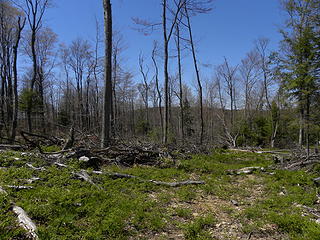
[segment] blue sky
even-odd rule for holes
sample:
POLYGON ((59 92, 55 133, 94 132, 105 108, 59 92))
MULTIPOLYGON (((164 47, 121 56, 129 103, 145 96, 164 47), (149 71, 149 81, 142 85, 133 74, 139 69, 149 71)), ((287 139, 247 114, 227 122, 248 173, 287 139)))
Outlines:
MULTIPOLYGON (((279 30, 284 21, 284 15, 281 10, 279 0, 215 0, 213 3, 213 11, 208 14, 196 16, 192 20, 197 47, 198 58, 201 63, 215 65, 222 63, 225 56, 232 64, 238 64, 248 51, 253 48, 253 41, 260 37, 266 37, 270 39, 270 50, 276 50, 281 37, 279 30)), ((141 50, 146 57, 150 57, 152 44, 154 39, 162 40, 161 30, 155 32, 149 36, 145 36, 133 29, 135 26, 131 17, 138 17, 156 22, 161 22, 161 11, 160 0, 111 0, 112 4, 113 12, 114 27, 122 33, 127 48, 123 55, 126 60, 126 66, 137 74, 138 60, 138 56, 141 50)), ((102 23, 103 17, 102 0, 55 0, 55 7, 48 10, 46 17, 46 24, 50 26, 59 36, 59 42, 63 42, 67 44, 78 37, 82 37, 89 40, 94 39, 95 33, 95 17, 102 23)), ((191 73, 190 55, 185 57, 185 75, 190 72, 191 73)), ((208 69, 201 68, 204 75, 210 75, 214 68, 208 69)))

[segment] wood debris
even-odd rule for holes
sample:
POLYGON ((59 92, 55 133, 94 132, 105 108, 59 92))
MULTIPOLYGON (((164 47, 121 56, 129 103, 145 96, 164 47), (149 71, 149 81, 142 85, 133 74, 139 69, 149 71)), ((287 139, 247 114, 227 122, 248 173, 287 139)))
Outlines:
POLYGON ((74 175, 78 178, 90 183, 91 184, 101 189, 103 189, 100 186, 96 185, 88 174, 85 170, 81 170, 80 172, 75 172, 74 175))
POLYGON ((0 194, 8 195, 7 194, 7 193, 0 185, 0 194))
POLYGON ((16 190, 20 190, 33 189, 33 187, 31 186, 25 186, 11 185, 5 185, 5 187, 15 189, 16 190))
POLYGON ((185 185, 194 185, 205 184, 205 182, 203 181, 199 181, 189 180, 178 182, 166 182, 153 180, 149 180, 138 177, 137 176, 120 173, 108 172, 97 171, 93 171, 92 173, 99 174, 104 174, 109 176, 114 179, 120 178, 133 179, 137 179, 142 182, 148 182, 152 183, 156 185, 162 185, 172 187, 177 187, 185 185))
POLYGON ((30 163, 26 163, 26 166, 34 170, 39 171, 43 171, 46 169, 43 167, 35 167, 31 164, 30 163))
POLYGON ((20 145, 14 145, 4 144, 0 144, 0 149, 3 150, 9 150, 7 149, 16 150, 20 150, 24 149, 24 147, 20 145))
POLYGON ((288 161, 282 166, 284 169, 291 170, 295 170, 304 169, 308 170, 312 169, 313 166, 317 164, 320 164, 320 154, 317 152, 311 153, 308 155, 306 151, 303 149, 296 149, 292 151, 288 161))
POLYGON ((227 170, 228 174, 232 175, 249 174, 250 174, 256 171, 264 171, 266 170, 262 167, 256 166, 252 166, 254 167, 247 167, 239 169, 231 170, 227 170))
POLYGON ((41 180, 41 179, 37 177, 33 177, 29 179, 24 179, 22 180, 30 184, 37 181, 41 180))
POLYGON ((53 164, 59 167, 67 168, 70 167, 66 165, 58 162, 54 162, 53 164))
POLYGON ((36 233, 37 228, 34 222, 33 222, 22 208, 18 206, 14 206, 13 208, 13 212, 17 215, 19 224, 22 227, 26 230, 32 239, 36 239, 35 240, 39 239, 36 233))
POLYGON ((151 180, 149 180, 147 181, 153 183, 157 185, 162 185, 172 187, 177 187, 185 185, 196 185, 205 184, 205 182, 203 181, 197 181, 189 180, 178 182, 166 182, 151 180))
POLYGON ((313 179, 314 183, 318 186, 320 186, 320 177, 313 179))

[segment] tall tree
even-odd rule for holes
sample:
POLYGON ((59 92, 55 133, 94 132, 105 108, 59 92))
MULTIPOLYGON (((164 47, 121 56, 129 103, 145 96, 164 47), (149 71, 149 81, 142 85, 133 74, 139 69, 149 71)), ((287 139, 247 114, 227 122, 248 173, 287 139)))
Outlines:
POLYGON ((163 125, 163 121, 162 106, 162 96, 159 84, 159 72, 158 65, 156 59, 157 52, 158 50, 158 46, 157 42, 154 42, 152 54, 152 60, 155 70, 155 77, 154 75, 155 81, 156 89, 158 97, 158 106, 160 121, 161 131, 162 135, 164 131, 163 125))
POLYGON ((104 21, 105 43, 105 80, 104 93, 103 106, 103 110, 102 117, 103 115, 102 124, 101 147, 105 147, 109 145, 111 140, 110 136, 111 129, 112 95, 112 13, 111 4, 110 0, 103 0, 104 16, 104 21))
POLYGON ((231 66, 228 62, 226 58, 223 64, 217 67, 217 81, 219 96, 220 103, 220 107, 222 111, 223 116, 219 118, 221 118, 224 132, 229 144, 234 147, 236 146, 236 140, 239 135, 239 131, 235 127, 235 118, 236 110, 235 112, 236 100, 236 92, 237 74, 238 66, 231 66), (229 99, 229 107, 230 111, 226 111, 226 104, 224 101, 224 97, 223 90, 224 90, 229 99), (228 114, 230 116, 228 123, 227 119, 228 114))
MULTIPOLYGON (((15 1, 15 3, 22 9, 25 14, 31 33, 30 43, 32 59, 33 66, 32 77, 30 87, 32 93, 35 89, 35 85, 38 84, 40 89, 44 88, 43 87, 41 81, 39 81, 39 74, 42 74, 39 70, 37 55, 36 47, 36 43, 38 35, 38 32, 42 26, 42 23, 44 15, 51 3, 51 0, 26 0, 24 1, 15 1)), ((28 126, 28 130, 32 133, 32 121, 31 117, 32 105, 33 101, 31 99, 28 103, 27 114, 28 126)), ((41 110, 44 111, 44 109, 41 110)))
MULTIPOLYGON (((36 113, 40 116, 41 129, 44 134, 47 129, 45 122, 45 93, 46 83, 49 77, 51 76, 53 68, 55 67, 55 56, 56 54, 54 50, 57 40, 57 36, 49 27, 38 29, 35 45, 35 49, 37 64, 37 79, 36 84, 34 87, 34 91, 38 93, 34 96, 37 98, 38 106, 36 113)), ((30 45, 30 43, 32 36, 32 32, 28 31, 24 38, 25 40, 24 53, 33 60, 33 51, 30 45)))
POLYGON ((188 33, 189 37, 189 43, 191 47, 191 50, 193 62, 195 70, 198 87, 199 96, 200 114, 200 144, 204 143, 203 142, 204 134, 204 125, 203 102, 203 89, 201 80, 200 75, 199 65, 196 53, 195 45, 191 22, 191 15, 195 15, 199 13, 207 13, 211 11, 211 7, 210 7, 212 0, 203 0, 199 1, 191 0, 184 0, 183 5, 183 14, 186 19, 187 23, 185 25, 187 28, 188 33))
POLYGON ((18 73, 17 69, 18 49, 20 44, 21 34, 25 24, 25 18, 22 12, 15 7, 8 1, 0 1, 0 83, 1 81, 0 90, 1 94, 0 99, 0 137, 3 126, 5 128, 9 141, 13 142, 15 139, 17 123, 18 103, 18 73))
POLYGON ((151 86, 149 79, 148 80, 149 69, 148 65, 145 65, 144 62, 144 57, 141 52, 140 54, 139 57, 139 69, 142 76, 142 80, 143 80, 141 85, 137 85, 140 86, 139 89, 139 90, 142 96, 143 101, 145 105, 145 109, 146 123, 149 124, 149 100, 150 84, 151 86))
POLYGON ((14 107, 13 116, 11 131, 11 142, 15 142, 17 123, 18 125, 18 102, 19 98, 18 93, 18 72, 17 68, 18 60, 18 50, 21 38, 21 34, 23 29, 25 25, 26 19, 23 17, 19 16, 18 19, 16 33, 16 37, 15 42, 13 48, 13 76, 14 80, 13 84, 14 94, 14 102, 13 109, 14 107))
POLYGON ((84 129, 85 125, 85 121, 84 117, 85 113, 84 103, 85 105, 84 94, 84 84, 85 74, 89 75, 91 71, 92 59, 92 51, 91 46, 88 41, 78 38, 72 42, 68 50, 67 51, 69 55, 67 57, 67 63, 71 68, 74 75, 74 78, 76 82, 77 103, 76 110, 77 117, 76 118, 81 129, 84 129))
POLYGON ((286 30, 282 31, 283 36, 282 47, 283 53, 280 57, 280 69, 284 69, 281 74, 284 85, 291 95, 297 99, 300 117, 299 128, 299 145, 302 146, 305 142, 309 153, 309 131, 310 109, 312 97, 317 89, 316 81, 319 76, 319 61, 317 58, 317 53, 316 32, 317 27, 313 19, 315 14, 319 14, 320 5, 318 0, 285 0, 283 3, 284 8, 289 17, 286 26, 286 30))
POLYGON ((176 2, 176 6, 175 10, 170 10, 173 14, 173 19, 168 28, 167 20, 167 13, 168 5, 167 0, 162 0, 162 21, 163 31, 164 53, 164 97, 165 95, 164 102, 164 110, 165 112, 163 128, 164 128, 163 139, 163 143, 167 144, 168 142, 169 119, 169 74, 168 70, 169 56, 169 43, 178 19, 179 14, 183 6, 183 0, 178 0, 180 1, 176 2))
POLYGON ((191 23, 189 13, 187 4, 184 5, 184 10, 185 16, 187 20, 187 26, 189 35, 189 39, 191 48, 193 61, 196 74, 196 76, 198 87, 199 94, 200 114, 200 121, 201 125, 200 136, 200 144, 204 143, 203 142, 204 132, 204 126, 203 107, 203 92, 202 85, 200 77, 199 69, 197 59, 194 41, 193 38, 191 23))
POLYGON ((182 74, 181 55, 181 43, 180 24, 179 24, 182 20, 182 14, 180 14, 180 16, 178 24, 176 24, 176 36, 175 40, 177 51, 177 56, 178 70, 179 88, 179 96, 180 114, 180 123, 181 139, 184 139, 184 116, 183 99, 182 80, 182 74))

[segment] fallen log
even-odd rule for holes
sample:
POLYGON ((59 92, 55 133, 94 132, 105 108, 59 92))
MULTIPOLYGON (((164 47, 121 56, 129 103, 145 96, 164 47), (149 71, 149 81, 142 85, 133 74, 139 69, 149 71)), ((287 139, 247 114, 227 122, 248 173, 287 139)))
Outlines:
POLYGON ((61 141, 62 140, 52 136, 51 137, 49 136, 42 135, 29 132, 24 131, 20 131, 21 135, 24 136, 28 135, 28 136, 46 140, 52 144, 57 145, 59 145, 61 141))
POLYGON ((240 149, 234 148, 230 148, 227 150, 241 152, 245 152, 261 154, 267 154, 265 153, 274 154, 288 154, 285 152, 289 152, 291 151, 286 149, 276 150, 265 150, 249 149, 240 149))
POLYGON ((99 189, 103 189, 100 186, 96 185, 88 174, 85 170, 81 170, 83 171, 77 172, 72 173, 78 178, 90 183, 91 184, 99 188, 99 189))
MULTIPOLYGON (((251 149, 242 149, 232 148, 227 149, 231 151, 244 152, 248 152, 253 153, 258 151, 251 149)), ((258 152, 261 153, 261 151, 258 152)))
POLYGON ((67 168, 70 167, 66 165, 58 162, 54 162, 54 166, 55 165, 59 167, 67 168))
POLYGON ((5 185, 5 187, 10 188, 17 190, 34 189, 33 188, 32 186, 24 186, 10 185, 5 185))
POLYGON ((35 167, 31 164, 30 163, 26 163, 26 166, 34 170, 39 171, 43 171, 46 169, 43 167, 35 167))
POLYGON ((256 171, 264 171, 266 170, 262 167, 254 166, 256 167, 247 167, 239 169, 237 169, 227 170, 228 174, 232 175, 249 174, 250 174, 256 171))
POLYGON ((26 135, 30 135, 26 132, 22 131, 20 131, 20 135, 22 136, 25 141, 31 145, 31 147, 36 148, 38 149, 40 153, 43 153, 41 146, 40 147, 39 141, 34 141, 28 138, 26 135))
POLYGON ((120 178, 133 179, 137 179, 142 182, 148 182, 152 183, 156 185, 162 185, 172 187, 177 187, 185 185, 194 185, 205 184, 205 182, 203 181, 199 181, 189 180, 178 182, 166 182, 154 180, 148 180, 141 178, 137 176, 120 173, 108 172, 96 171, 92 171, 92 173, 99 174, 103 175, 101 174, 107 175, 114 179, 120 178))
POLYGON ((320 186, 320 177, 313 179, 314 183, 318 186, 320 186))
POLYGON ((0 194, 8 195, 7 194, 7 193, 0 185, 0 194))
POLYGON ((22 227, 27 231, 31 238, 36 240, 40 238, 38 236, 36 233, 37 228, 35 224, 21 207, 15 206, 13 208, 13 212, 17 215, 19 224, 22 227))
POLYGON ((308 161, 304 161, 296 162, 284 168, 287 169, 291 169, 297 167, 305 166, 314 164, 319 163, 320 163, 320 160, 306 160, 308 161))
POLYGON ((308 213, 318 218, 320 218, 320 211, 314 208, 309 207, 304 205, 298 204, 295 203, 294 206, 296 206, 296 207, 305 209, 308 213))
POLYGON ((107 172, 97 171, 92 171, 92 173, 103 175, 103 174, 106 175, 107 175, 114 179, 121 178, 128 178, 126 179, 135 178, 139 178, 136 176, 126 174, 118 173, 107 172))
POLYGON ((41 180, 41 179, 37 177, 33 177, 29 179, 21 179, 27 183, 31 184, 31 183, 41 180))
POLYGON ((9 149, 16 150, 20 150, 24 149, 23 146, 19 145, 12 145, 4 144, 0 144, 0 149, 5 150, 9 149))
POLYGON ((198 181, 188 180, 180 182, 166 182, 151 180, 146 180, 149 182, 153 183, 157 185, 163 185, 171 187, 177 187, 185 185, 194 185, 205 184, 205 182, 203 181, 198 181))
POLYGON ((58 155, 69 152, 71 151, 67 149, 68 150, 64 150, 53 152, 43 152, 43 154, 48 155, 58 155))

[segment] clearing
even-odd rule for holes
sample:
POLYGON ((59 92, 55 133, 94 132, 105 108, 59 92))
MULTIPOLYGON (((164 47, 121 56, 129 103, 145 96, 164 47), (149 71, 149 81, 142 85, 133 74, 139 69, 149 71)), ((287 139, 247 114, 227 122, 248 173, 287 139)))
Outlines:
POLYGON ((217 150, 208 155, 195 155, 188 159, 182 159, 174 163, 168 161, 160 167, 140 166, 125 168, 114 166, 104 166, 99 173, 89 168, 84 171, 78 160, 69 160, 63 163, 68 166, 50 164, 36 154, 11 151, 0 152, 0 239, 26 239, 33 237, 18 224, 16 214, 13 210, 15 206, 21 207, 37 227, 36 233, 39 239, 76 239, 147 239, 182 239, 262 239, 266 240, 275 239, 320 239, 320 201, 317 188, 312 181, 317 175, 300 171, 279 170, 274 167, 271 155, 252 153, 217 150), (206 184, 175 186, 159 185, 149 180, 165 182, 179 182, 187 180, 204 181, 206 184), (234 170, 252 166, 263 167, 250 174, 232 174, 234 170), (122 177, 128 175, 138 176, 135 178, 122 177), (112 173, 126 174, 121 177, 112 173))

